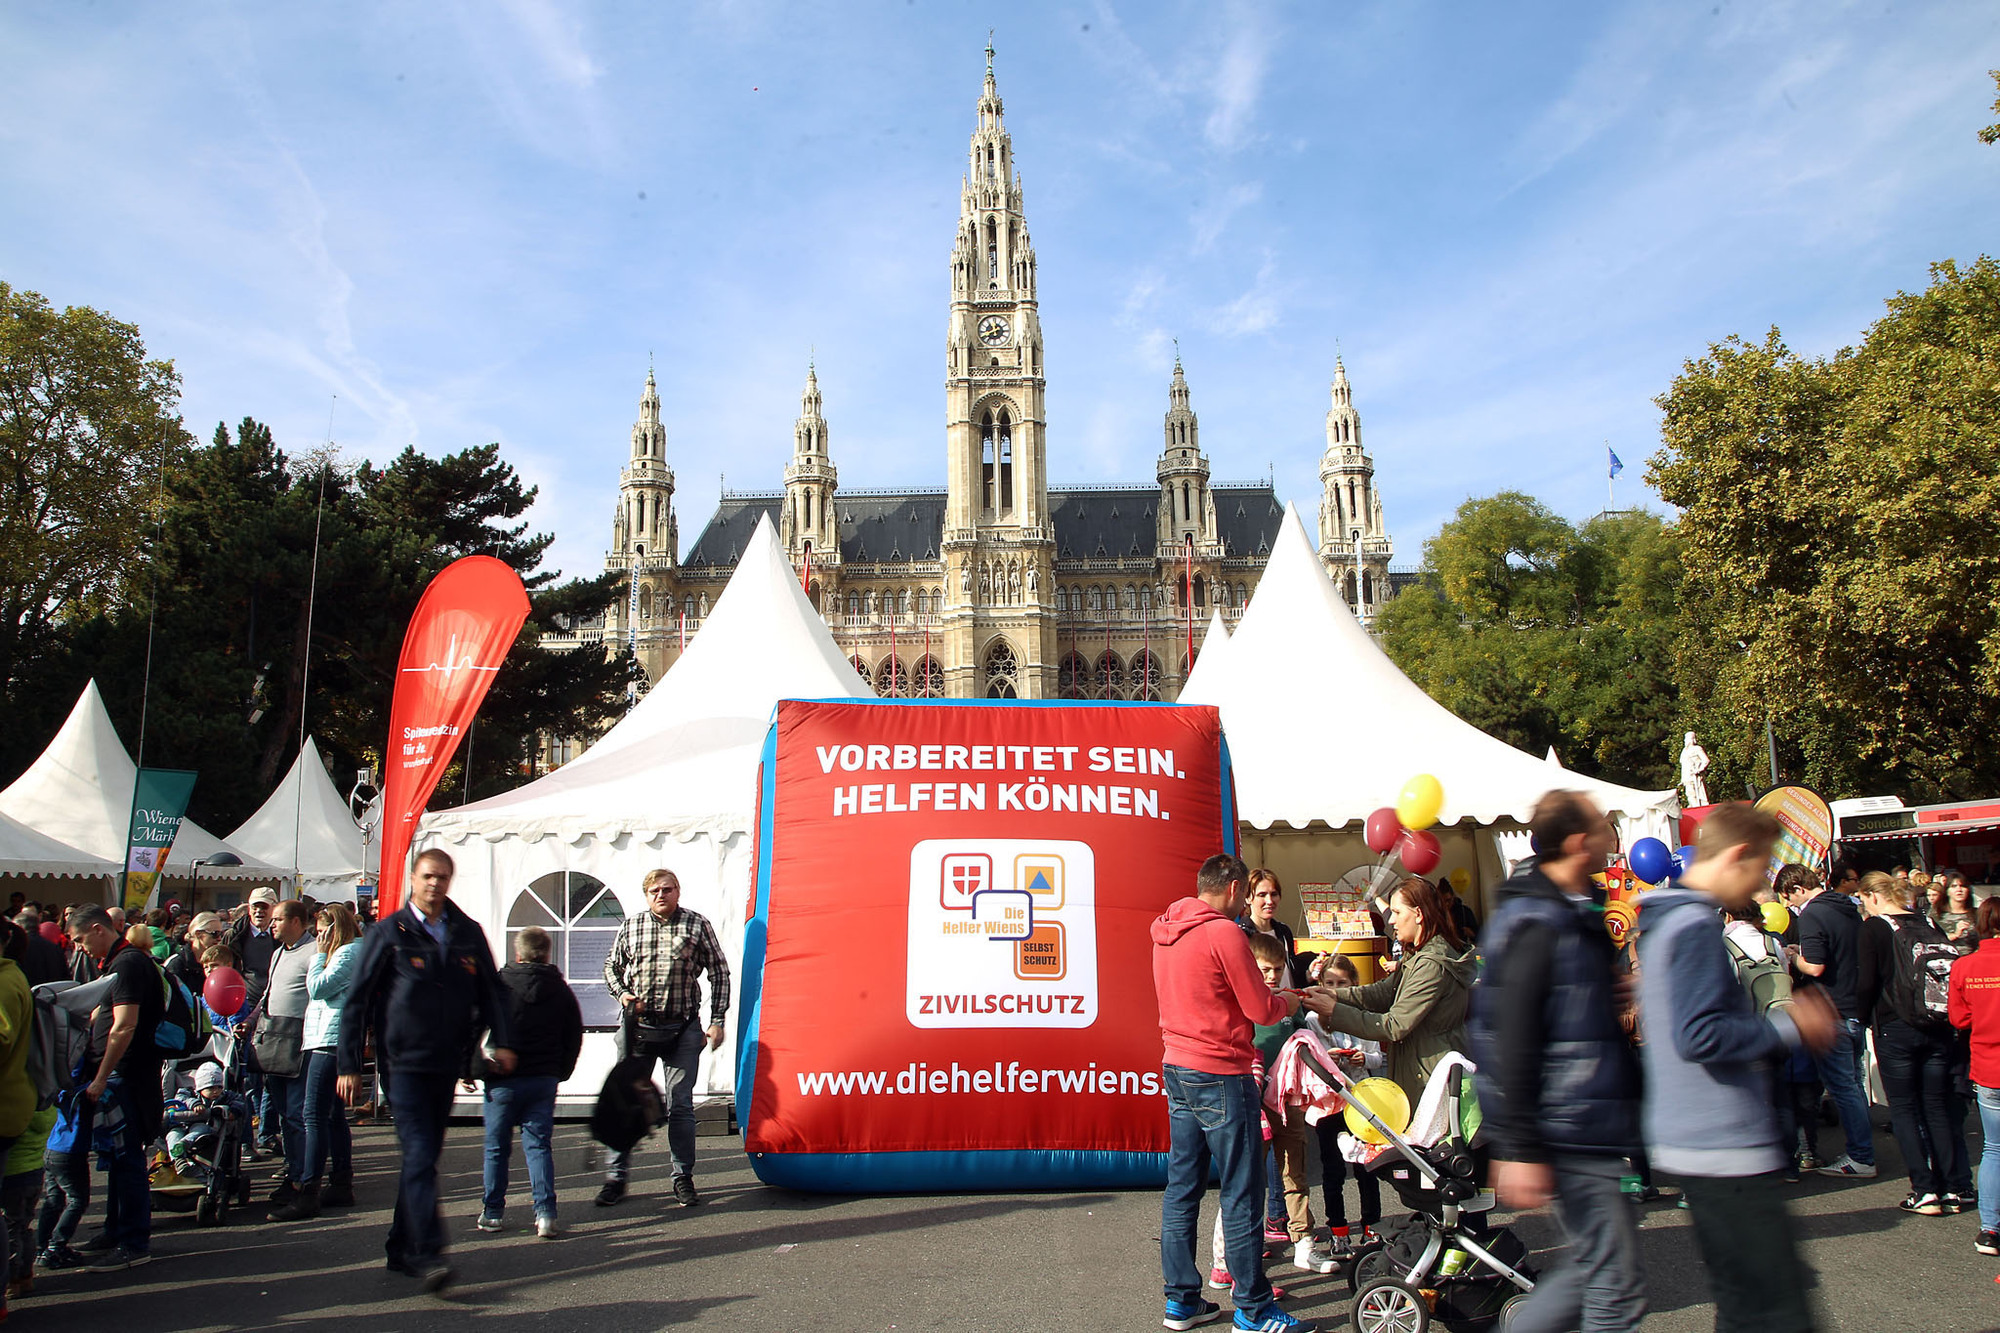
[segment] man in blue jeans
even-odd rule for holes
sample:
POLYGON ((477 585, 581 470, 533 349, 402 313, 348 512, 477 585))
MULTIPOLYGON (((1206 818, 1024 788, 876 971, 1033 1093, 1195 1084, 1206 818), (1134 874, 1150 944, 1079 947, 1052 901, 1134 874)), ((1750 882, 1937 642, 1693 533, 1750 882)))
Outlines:
POLYGON ((485 1151, 482 1212, 477 1224, 481 1231, 502 1230, 514 1128, 519 1127, 528 1170, 537 1235, 547 1240, 558 1234, 552 1134, 558 1085, 574 1071, 582 1043, 583 1027, 579 1004, 559 969, 550 964, 551 938, 544 929, 531 925, 515 933, 515 962, 501 969, 498 977, 505 990, 517 1068, 510 1077, 487 1079, 484 1105, 485 1151))
POLYGON ((1796 916, 1799 942, 1791 957, 1800 972, 1823 985, 1839 1014, 1833 1045, 1814 1057, 1820 1076, 1839 1113, 1847 1145, 1843 1156, 1815 1168, 1823 1174, 1864 1179, 1877 1174, 1863 1062, 1865 1047, 1857 1006, 1857 992, 1860 913, 1848 893, 1858 886, 1858 873, 1846 862, 1836 862, 1831 877, 1833 888, 1821 889, 1811 879, 1799 882, 1787 903, 1796 916))
POLYGON ((1225 1253, 1233 1284, 1234 1328, 1259 1333, 1312 1333, 1317 1325, 1291 1317, 1278 1306, 1263 1270, 1263 1212, 1266 1184, 1252 1029, 1298 1013, 1300 999, 1276 993, 1263 981, 1243 932, 1234 924, 1247 902, 1248 870, 1238 858, 1219 853, 1201 864, 1194 896, 1178 900, 1152 924, 1153 968, 1165 1052, 1163 1077, 1168 1103, 1170 1146, 1160 1237, 1165 1296, 1164 1328, 1184 1331, 1218 1318, 1220 1307, 1202 1297, 1196 1247, 1200 1203, 1213 1162, 1219 1183, 1225 1253))
POLYGON ((374 1033, 378 1075, 387 1084, 401 1153, 399 1192, 385 1251, 389 1270, 418 1278, 428 1292, 440 1292, 454 1277, 443 1257, 444 1230, 438 1207, 437 1167, 457 1076, 468 1066, 480 1041, 479 1016, 489 1023, 493 1068, 504 1077, 516 1068, 509 1017, 483 929, 447 899, 455 867, 448 854, 434 849, 419 854, 408 878, 408 903, 367 932, 341 1017, 338 1052, 338 1093, 349 1106, 357 1101, 367 1036, 374 1033))

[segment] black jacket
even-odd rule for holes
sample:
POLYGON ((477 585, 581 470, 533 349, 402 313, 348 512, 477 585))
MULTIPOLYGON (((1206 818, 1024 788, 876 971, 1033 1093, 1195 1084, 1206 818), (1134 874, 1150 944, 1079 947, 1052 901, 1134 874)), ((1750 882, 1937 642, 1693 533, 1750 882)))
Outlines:
POLYGON ((37 933, 27 935, 25 957, 21 967, 30 986, 71 979, 69 966, 60 947, 37 933))
POLYGON ((253 1005, 259 1002, 268 983, 271 960, 279 948, 273 932, 253 936, 250 920, 247 913, 231 924, 225 941, 237 956, 239 973, 245 980, 247 996, 253 1005))
POLYGON ((514 1076, 567 1078, 574 1072, 584 1033, 579 1004, 559 969, 550 964, 517 962, 500 969, 498 976, 504 991, 504 1002, 512 1032, 512 1046, 517 1062, 514 1076))
POLYGON ((505 999, 485 936, 479 925, 447 899, 443 914, 447 940, 441 946, 426 930, 413 908, 406 905, 368 931, 342 1013, 337 1068, 342 1075, 360 1073, 367 1038, 372 1032, 380 1071, 458 1076, 465 1073, 482 1029, 490 1030, 494 1047, 512 1049, 512 1030, 505 999))
POLYGON ((1574 903, 1531 861, 1500 887, 1500 903, 1481 937, 1482 971, 1473 992, 1468 1026, 1484 1118, 1502 1160, 1545 1162, 1553 1152, 1625 1156, 1639 1151, 1641 1082, 1637 1059, 1620 1023, 1614 990, 1617 953, 1598 910, 1574 903))
POLYGON ((166 972, 186 985, 193 995, 198 996, 202 994, 205 981, 205 973, 192 946, 184 945, 170 956, 163 966, 166 972))

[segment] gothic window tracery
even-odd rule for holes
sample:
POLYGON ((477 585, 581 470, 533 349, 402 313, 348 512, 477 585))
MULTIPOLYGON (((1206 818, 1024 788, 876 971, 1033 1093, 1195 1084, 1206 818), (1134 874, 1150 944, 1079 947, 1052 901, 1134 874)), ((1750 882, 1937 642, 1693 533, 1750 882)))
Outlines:
POLYGON ((1161 667, 1157 657, 1149 651, 1143 651, 1134 658, 1130 668, 1131 696, 1134 700, 1150 702, 1160 701, 1159 683, 1162 675, 1161 667))
POLYGON ((985 662, 986 698, 1017 698, 1017 660, 1011 647, 1005 639, 996 639, 988 649, 985 662))
POLYGON ((1087 698, 1090 678, 1089 664, 1080 654, 1073 650, 1062 659, 1059 669, 1058 688, 1060 697, 1064 699, 1079 700, 1087 698))
POLYGON ((1107 650, 1098 659, 1095 678, 1096 697, 1107 699, 1122 699, 1124 695, 1124 670, 1122 661, 1114 652, 1107 650))
POLYGON ((912 692, 915 698, 943 698, 945 693, 944 680, 941 666, 935 658, 927 655, 919 660, 912 674, 912 692))
POLYGON ((889 698, 906 697, 908 682, 905 668, 898 658, 893 655, 884 659, 877 669, 875 686, 878 696, 889 698))

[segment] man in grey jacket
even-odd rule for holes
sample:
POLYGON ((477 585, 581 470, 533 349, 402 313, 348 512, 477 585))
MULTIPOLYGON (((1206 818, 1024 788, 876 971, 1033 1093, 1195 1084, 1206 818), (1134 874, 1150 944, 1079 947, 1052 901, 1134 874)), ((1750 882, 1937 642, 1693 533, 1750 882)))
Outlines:
MULTIPOLYGON (((276 905, 273 932, 276 947, 270 958, 268 986, 263 1001, 263 1013, 272 1018, 293 1019, 302 1026, 309 1000, 307 982, 312 951, 311 914, 303 901, 285 900, 276 905)), ((265 1075, 282 1136, 285 1178, 269 1198, 274 1208, 281 1208, 298 1198, 298 1184, 309 1177, 304 1155, 304 1068, 289 1076, 265 1075)))
POLYGON ((1697 838, 1697 860, 1676 885, 1643 895, 1637 923, 1641 1013, 1646 1075, 1644 1126, 1653 1166, 1681 1180, 1716 1301, 1718 1332, 1805 1333, 1815 1327, 1794 1230, 1778 1186, 1786 1158, 1771 1099, 1771 1062, 1800 1046, 1817 1053, 1833 1042, 1837 1012, 1816 987, 1797 990, 1789 1006, 1760 1015, 1738 978, 1724 945, 1719 909, 1742 908, 1762 885, 1779 828, 1775 818, 1743 802, 1720 805, 1702 823, 1697 838))

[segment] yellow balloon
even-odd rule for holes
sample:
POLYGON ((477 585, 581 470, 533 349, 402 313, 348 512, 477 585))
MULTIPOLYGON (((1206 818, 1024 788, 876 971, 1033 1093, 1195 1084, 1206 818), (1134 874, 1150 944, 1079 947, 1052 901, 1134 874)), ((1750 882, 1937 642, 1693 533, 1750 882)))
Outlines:
MULTIPOLYGON (((1350 1103, 1359 1102, 1396 1133, 1403 1133, 1408 1127, 1411 1111, 1407 1095, 1399 1084, 1384 1077, 1369 1077, 1356 1082, 1347 1097, 1350 1103)), ((1365 1118, 1355 1106, 1349 1104, 1344 1113, 1344 1119, 1351 1133, 1365 1142, 1385 1145, 1390 1140, 1365 1118)))
POLYGON ((1791 924, 1791 915, 1786 905, 1775 902, 1769 902, 1762 905, 1761 913, 1765 929, 1772 934, 1782 934, 1791 924))
POLYGON ((1454 891, 1461 895, 1468 893, 1472 885, 1472 878, 1469 871, 1463 867, 1459 867, 1452 870, 1449 877, 1449 881, 1454 891))
POLYGON ((1415 776, 1405 784, 1395 806, 1397 816, 1405 828, 1416 830, 1428 829, 1436 823, 1443 804, 1444 796, 1441 785, 1436 777, 1426 773, 1415 776))

